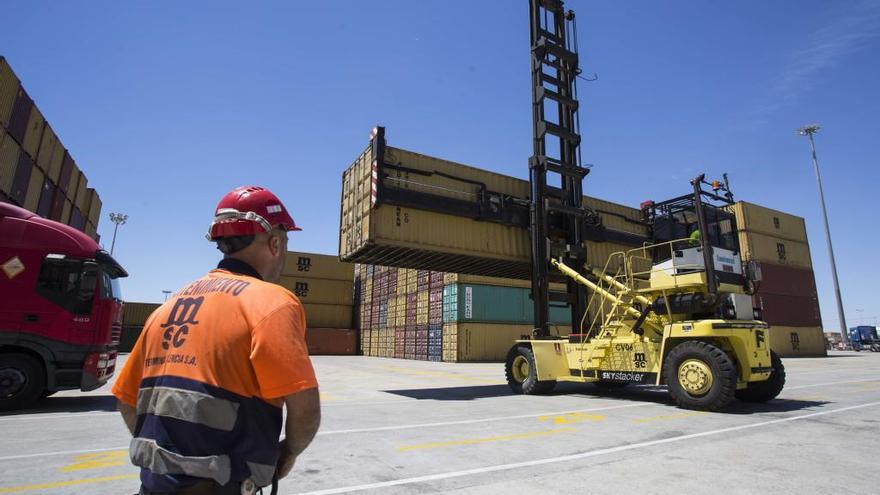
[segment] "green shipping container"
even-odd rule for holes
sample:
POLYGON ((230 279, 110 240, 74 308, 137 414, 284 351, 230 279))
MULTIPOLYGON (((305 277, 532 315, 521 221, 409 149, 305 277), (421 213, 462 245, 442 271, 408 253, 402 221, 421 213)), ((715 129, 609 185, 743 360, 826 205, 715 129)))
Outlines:
MULTIPOLYGON (((530 297, 530 289, 523 288, 468 284, 452 284, 444 286, 443 301, 443 323, 463 323, 468 322, 525 324, 532 323, 534 319, 533 302, 530 297)), ((571 321, 571 311, 569 306, 551 302, 550 319, 551 324, 570 326, 571 321)))

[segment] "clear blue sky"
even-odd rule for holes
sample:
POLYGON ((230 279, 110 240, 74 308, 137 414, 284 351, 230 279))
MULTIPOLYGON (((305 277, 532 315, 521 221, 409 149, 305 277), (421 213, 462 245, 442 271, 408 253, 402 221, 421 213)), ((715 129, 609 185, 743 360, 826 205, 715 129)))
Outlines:
MULTIPOLYGON (((4 2, 0 48, 105 202, 99 231, 108 244, 113 230, 105 215, 114 210, 131 215, 118 237, 116 254, 132 275, 123 285, 128 300, 154 301, 215 265, 219 253, 203 237, 216 201, 231 187, 251 183, 266 185, 281 196, 305 230, 292 237, 291 250, 336 253, 341 172, 366 145, 369 131, 376 122, 386 126, 390 144, 524 178, 531 149, 527 1, 491 1, 408 1, 244 2, 4 2)), ((630 205, 683 193, 697 172, 729 173, 737 197, 806 217, 826 328, 837 328, 829 264, 806 139, 794 135, 795 127, 816 121, 823 125, 818 143, 847 317, 851 324, 880 317, 874 284, 880 274, 876 252, 880 239, 875 192, 880 179, 875 117, 880 114, 880 1, 622 2, 567 1, 577 13, 580 47, 586 73, 598 73, 599 81, 581 84, 584 160, 596 165, 585 186, 588 194, 630 205)))

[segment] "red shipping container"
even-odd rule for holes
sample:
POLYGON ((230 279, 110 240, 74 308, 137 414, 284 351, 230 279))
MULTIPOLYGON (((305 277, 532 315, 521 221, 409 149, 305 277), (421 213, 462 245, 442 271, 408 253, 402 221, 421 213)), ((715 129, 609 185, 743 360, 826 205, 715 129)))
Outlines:
POLYGON ((310 355, 354 355, 356 351, 358 335, 357 330, 349 329, 315 328, 308 328, 306 331, 306 341, 310 355))
POLYGON ((801 327, 808 327, 821 326, 821 316, 817 299, 812 297, 803 297, 773 294, 759 294, 754 297, 755 307, 761 309, 761 319, 771 325, 801 327))
POLYGON ((758 294, 774 294, 805 297, 816 297, 817 293, 816 289, 814 273, 812 269, 808 269, 763 262, 761 264, 762 279, 759 285, 758 294))

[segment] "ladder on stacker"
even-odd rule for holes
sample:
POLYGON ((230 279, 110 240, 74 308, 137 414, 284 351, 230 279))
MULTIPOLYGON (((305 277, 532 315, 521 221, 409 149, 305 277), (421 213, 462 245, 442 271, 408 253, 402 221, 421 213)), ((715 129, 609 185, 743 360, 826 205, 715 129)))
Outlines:
POLYGON ((549 337, 549 306, 551 300, 567 302, 571 305, 573 326, 581 321, 585 311, 586 291, 584 286, 568 280, 566 294, 550 294, 549 287, 551 259, 559 259, 583 274, 586 259, 585 234, 588 225, 598 223, 597 214, 584 207, 582 183, 589 170, 581 164, 580 149, 581 138, 579 126, 576 81, 580 71, 576 44, 577 40, 573 11, 566 12, 561 0, 530 0, 530 25, 533 120, 533 156, 529 159, 530 177, 530 226, 534 323, 533 338, 549 337), (548 184, 548 176, 558 179, 559 188, 548 184))

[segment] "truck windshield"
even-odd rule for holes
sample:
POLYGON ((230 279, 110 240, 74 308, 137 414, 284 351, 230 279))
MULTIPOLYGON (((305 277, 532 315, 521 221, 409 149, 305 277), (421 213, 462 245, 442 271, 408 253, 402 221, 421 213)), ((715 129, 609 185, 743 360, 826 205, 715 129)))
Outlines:
POLYGON ((122 300, 121 290, 118 279, 109 274, 106 270, 102 268, 101 273, 101 288, 100 295, 102 299, 113 299, 122 300))

